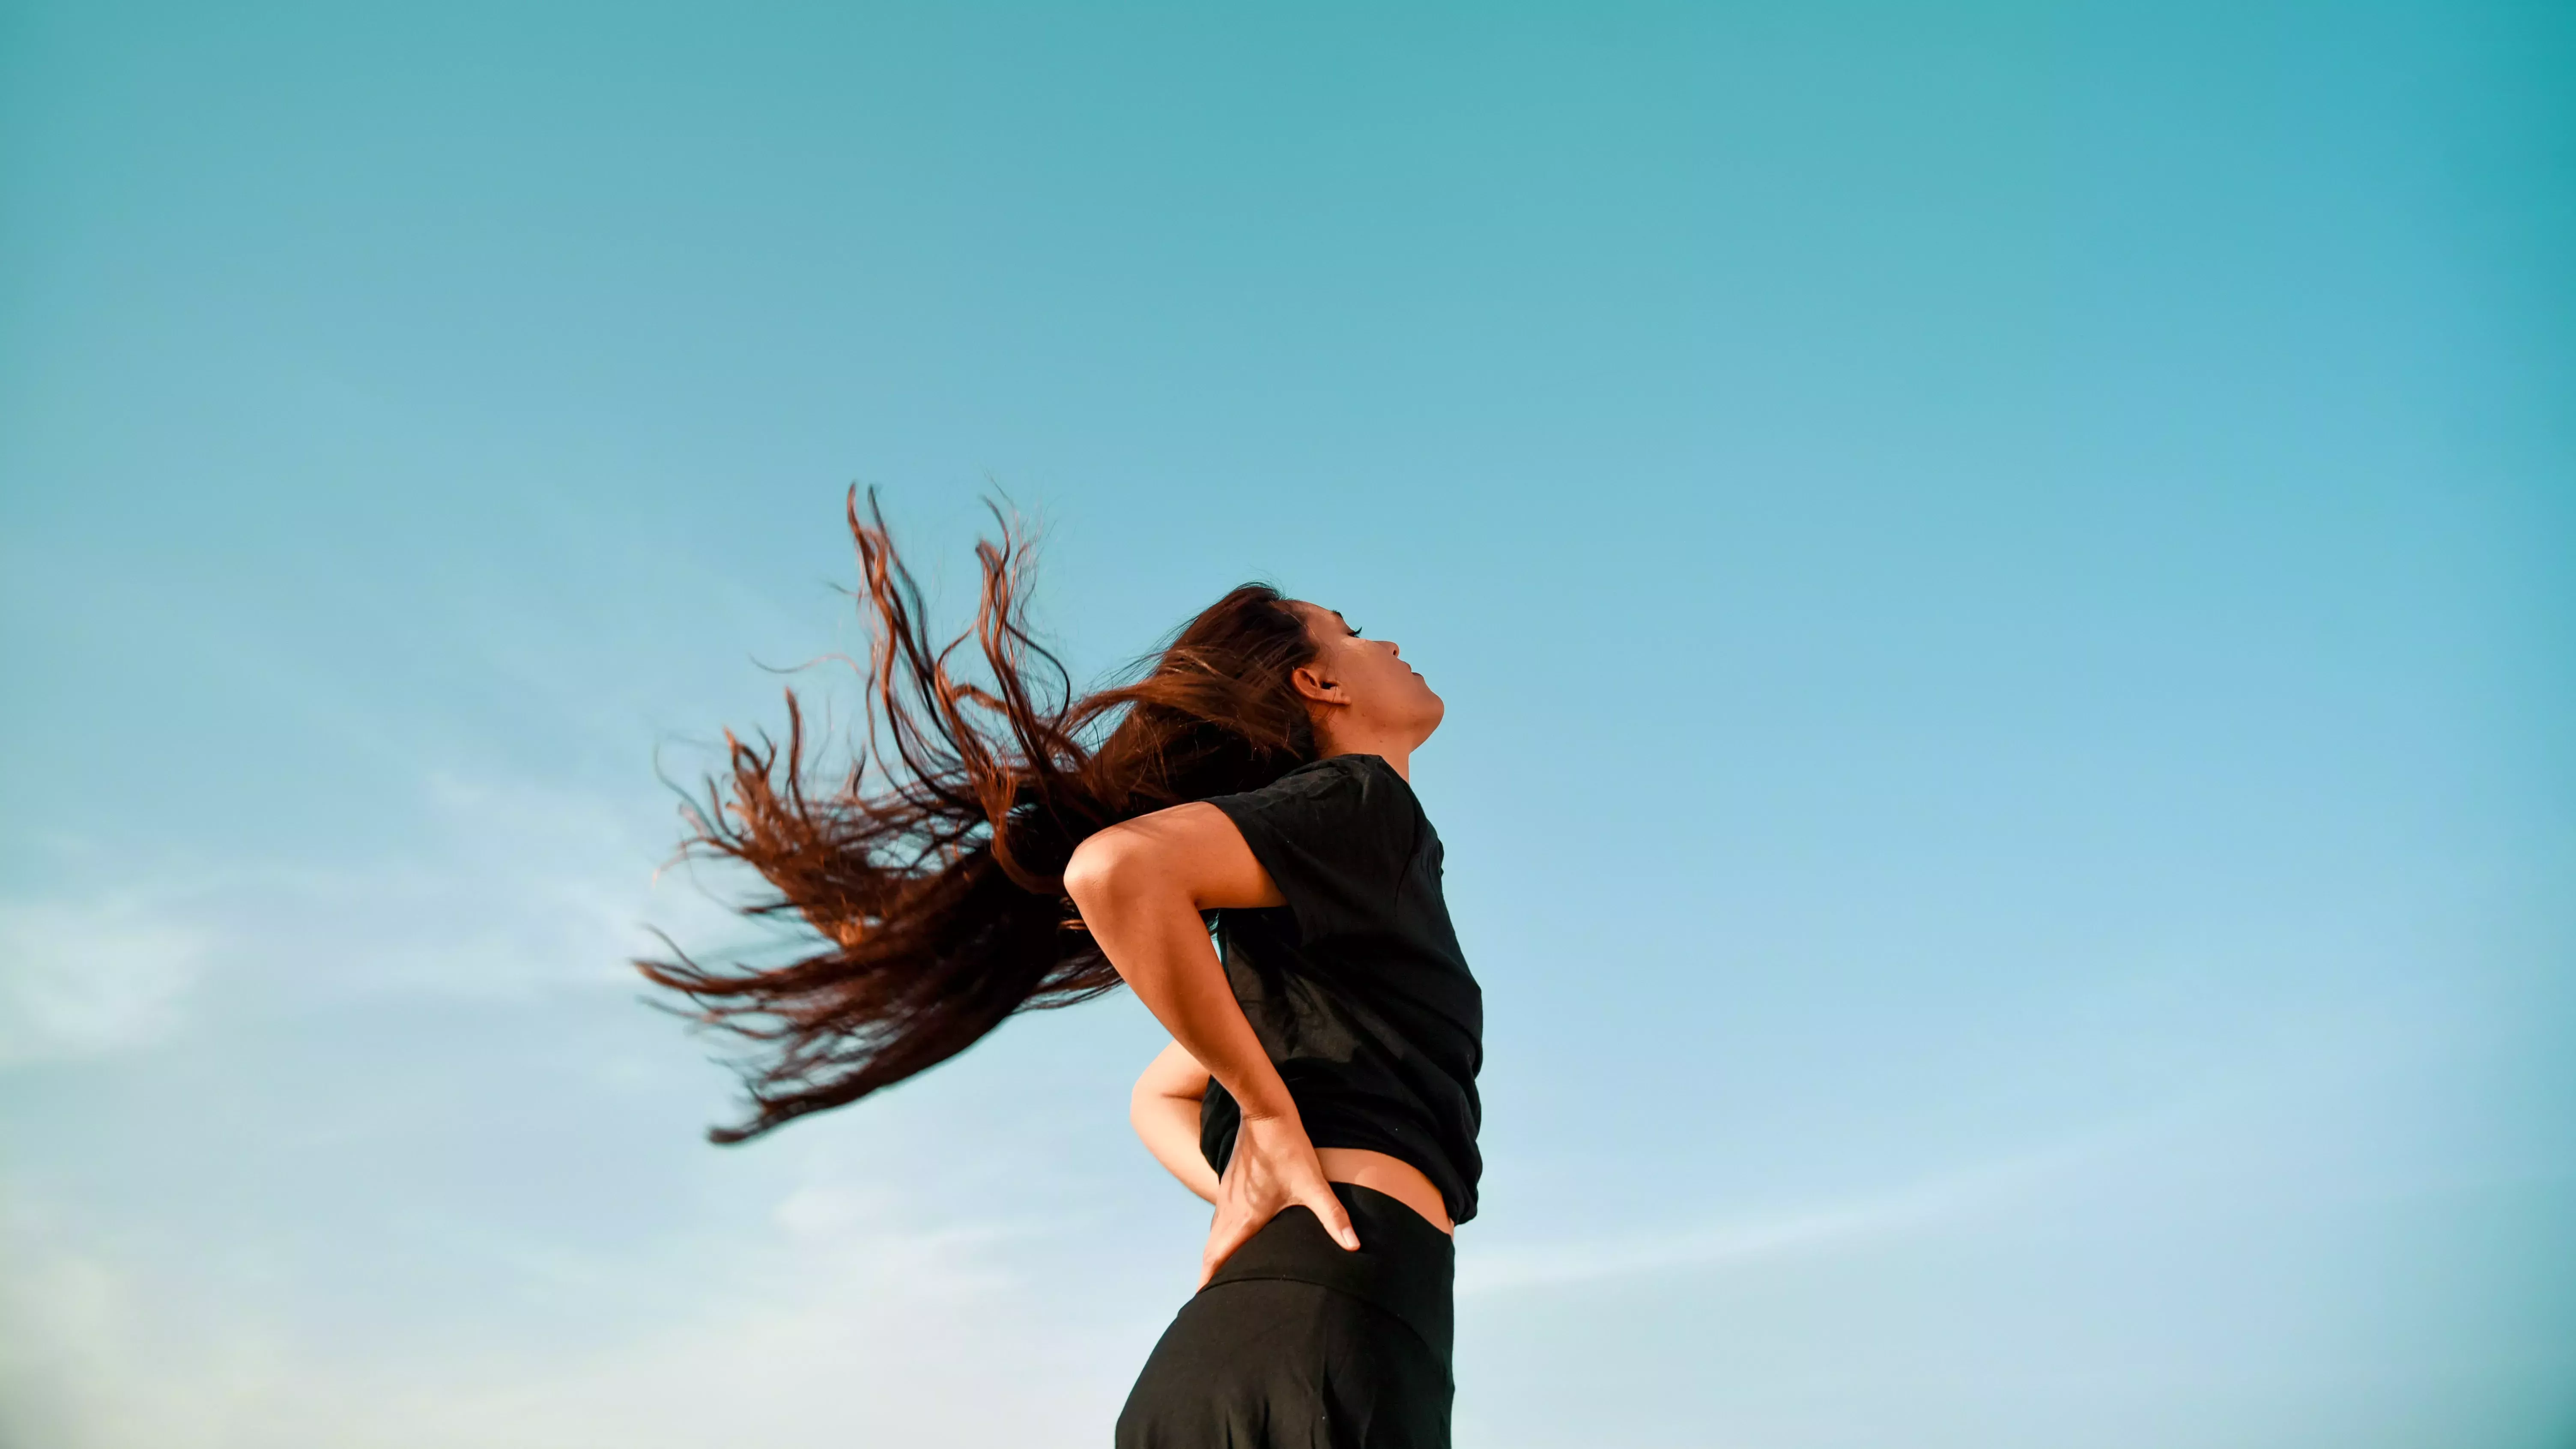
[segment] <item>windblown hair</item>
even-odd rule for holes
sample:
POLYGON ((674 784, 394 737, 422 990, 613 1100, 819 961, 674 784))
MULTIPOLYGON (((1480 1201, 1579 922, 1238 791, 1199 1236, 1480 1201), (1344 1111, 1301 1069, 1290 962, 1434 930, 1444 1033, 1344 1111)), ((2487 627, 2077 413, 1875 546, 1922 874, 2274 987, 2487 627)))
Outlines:
POLYGON ((1174 804, 1260 787, 1317 754, 1311 720, 1289 677, 1316 653, 1300 616, 1272 586, 1240 585, 1183 626, 1136 682, 1077 697, 1062 662, 1032 638, 1024 610, 1031 554, 1009 518, 998 513, 1001 539, 977 544, 982 583, 973 629, 942 646, 931 637, 918 585, 897 554, 872 491, 863 516, 855 487, 845 507, 864 582, 860 605, 870 624, 864 735, 828 789, 808 781, 804 714, 788 689, 785 745, 726 736, 730 779, 709 778, 704 807, 690 803, 682 853, 729 858, 755 869, 773 891, 738 907, 749 917, 801 916, 823 938, 786 965, 701 965, 673 946, 674 961, 636 960, 648 980, 688 998, 691 1016, 755 1043, 755 1059, 742 1068, 753 1115, 708 1136, 737 1143, 806 1114, 846 1104, 949 1059, 1020 1010, 1071 1006, 1121 984, 1063 893, 1062 874, 1077 843, 1106 826, 1174 804), (957 658, 971 638, 983 669, 962 675, 957 658))

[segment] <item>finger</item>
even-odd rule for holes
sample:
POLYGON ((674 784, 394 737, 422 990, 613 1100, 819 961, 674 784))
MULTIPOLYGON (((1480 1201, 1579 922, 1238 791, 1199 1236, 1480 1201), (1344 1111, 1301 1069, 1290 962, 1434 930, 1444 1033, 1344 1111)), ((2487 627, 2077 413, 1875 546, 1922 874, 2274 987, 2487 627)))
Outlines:
POLYGON ((1362 1246, 1346 1210, 1337 1197, 1328 1188, 1317 1197, 1309 1197, 1303 1201, 1315 1213, 1333 1239, 1344 1249, 1355 1251, 1362 1246))

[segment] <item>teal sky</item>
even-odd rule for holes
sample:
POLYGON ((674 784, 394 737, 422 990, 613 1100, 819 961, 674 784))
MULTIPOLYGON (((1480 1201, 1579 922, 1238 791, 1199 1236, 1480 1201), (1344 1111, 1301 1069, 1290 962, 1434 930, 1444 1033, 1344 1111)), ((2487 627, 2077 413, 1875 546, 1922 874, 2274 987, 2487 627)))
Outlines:
POLYGON ((778 724, 779 667, 857 645, 841 490, 873 482, 956 618, 985 493, 1042 527, 1041 618, 1085 677, 1110 671, 1235 581, 1265 575, 1404 645, 1452 707, 1415 769, 1490 1012, 1484 1215, 1461 1233, 1460 1445, 1765 1449, 2558 1449, 2576 1420, 2576 36, 2565 6, 2489 3, 1246 7, 0 6, 0 1013, 0 1443, 12 1449, 658 1449, 741 1443, 1094 1445, 1194 1272, 1202 1215, 1128 1136, 1125 1088, 1161 1039, 1131 998, 1023 1020, 929 1077, 738 1150, 702 1143, 733 1087, 623 969, 660 925, 696 946, 734 941, 717 875, 654 874, 681 832, 660 769, 693 780, 720 730, 778 724))

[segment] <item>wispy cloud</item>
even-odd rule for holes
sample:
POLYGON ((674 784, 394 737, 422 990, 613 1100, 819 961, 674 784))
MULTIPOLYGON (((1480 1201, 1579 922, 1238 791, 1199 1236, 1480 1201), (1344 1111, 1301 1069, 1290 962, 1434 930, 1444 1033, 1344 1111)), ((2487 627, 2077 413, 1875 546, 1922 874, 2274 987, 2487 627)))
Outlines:
MULTIPOLYGON (((2185 1189, 2215 1173, 2226 1174, 2239 1192, 2295 1193, 2307 1189, 2279 1169, 2280 1139, 2268 1135, 2302 1133, 2313 1116, 2385 1093, 2387 1080, 2423 1070, 2433 1054, 2468 1049, 2430 1002, 2358 995, 2334 1007, 2251 1024, 2235 1050, 2167 1088, 2162 1098, 2048 1141, 1855 1194, 1664 1230, 1548 1242, 1486 1244, 1472 1237, 1461 1241, 1459 1292, 1486 1294, 1684 1270, 1697 1270, 1843 1248, 2003 1215, 2045 1198, 2063 1198, 2117 1183, 2125 1193, 2185 1189)), ((2350 1185, 2361 1177, 2346 1167, 2338 1180, 2350 1185)))
MULTIPOLYGON (((447 1449, 453 1446, 699 1446, 771 1437, 804 1441, 860 1423, 873 1443, 1090 1443, 1142 1347, 1062 1330, 1064 1306, 1011 1268, 1029 1226, 918 1199, 852 1162, 814 1158, 789 1174, 765 1221, 664 1211, 642 1215, 660 1226, 601 1247, 493 1212, 489 1181, 459 1182, 425 1207, 467 1227, 442 1246, 474 1280, 567 1307, 552 1338, 496 1309, 484 1342, 428 1341, 404 1299, 316 1302, 296 1273, 227 1277, 226 1262, 298 1262, 297 1232, 355 1232, 345 1214, 380 1210, 377 1197, 317 1209, 290 1175, 243 1188, 269 1195, 276 1237, 130 1212, 101 1216, 84 1178, 8 1171, 0 1184, 0 1445, 81 1449, 447 1449)), ((0 905, 0 1061, 156 1048, 187 1037, 237 993, 305 1007, 330 998, 513 997, 637 989, 625 958, 653 948, 648 921, 698 947, 742 932, 683 872, 653 876, 674 834, 666 797, 619 800, 447 773, 421 782, 435 827, 402 854, 371 859, 238 861, 151 871, 145 884, 0 905)), ((277 1150, 256 1121, 242 1128, 244 1151, 277 1150)), ((713 1156, 690 1191, 721 1193, 713 1156)), ((670 1069, 693 1071, 675 1032, 670 1069)), ((246 1037, 292 1055, 296 1040, 246 1037)))
POLYGON ((0 900, 0 1065, 148 1047, 184 1030, 207 992, 280 992, 300 1001, 382 992, 503 999, 568 988, 634 988, 628 958, 660 950, 647 925, 665 927, 694 947, 744 936, 744 926, 686 872, 655 872, 678 834, 664 799, 618 799, 434 772, 420 786, 435 827, 408 851, 371 858, 155 862, 142 880, 79 879, 82 852, 68 852, 74 885, 53 896, 0 900))
POLYGON ((1985 1161, 1875 1191, 1766 1214, 1734 1217, 1672 1230, 1593 1239, 1485 1247, 1462 1243, 1458 1290, 1463 1296, 1571 1284, 1683 1269, 1703 1269, 1843 1246, 1912 1232, 2008 1206, 2100 1157, 2109 1141, 2127 1132, 2118 1130, 2085 1135, 2053 1146, 1985 1161))
POLYGON ((177 1024, 185 997, 200 977, 217 938, 206 926, 170 919, 137 893, 125 892, 80 900, 0 902, 0 1064, 81 1055, 147 1044, 165 1037, 177 1024))

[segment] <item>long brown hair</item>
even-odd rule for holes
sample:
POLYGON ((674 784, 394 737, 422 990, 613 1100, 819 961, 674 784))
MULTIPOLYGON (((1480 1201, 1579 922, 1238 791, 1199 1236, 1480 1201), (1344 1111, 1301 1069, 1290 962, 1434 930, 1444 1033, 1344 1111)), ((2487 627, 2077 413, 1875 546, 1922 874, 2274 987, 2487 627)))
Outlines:
POLYGON ((1024 609, 1031 554, 1011 519, 996 509, 1000 538, 978 542, 981 587, 973 628, 943 645, 931 636, 919 587, 895 550, 873 490, 863 517, 855 487, 845 507, 864 583, 860 604, 870 626, 864 734, 829 789, 808 782, 804 712, 789 688, 785 745, 726 734, 729 776, 708 779, 704 806, 687 805, 684 853, 725 857, 757 870, 772 892, 737 907, 749 917, 800 916, 821 936, 785 965, 702 965, 672 946, 673 961, 636 960, 647 980, 688 998, 691 1016, 756 1044, 743 1072, 753 1114, 742 1125, 710 1129, 711 1140, 736 1143, 809 1113, 848 1103, 957 1055, 1019 1010, 1071 1006, 1120 985, 1063 895, 1062 873, 1076 843, 1108 825, 1170 805, 1264 785, 1317 753, 1311 720, 1289 677, 1316 652, 1299 614, 1268 584, 1240 585, 1183 626, 1136 681, 1077 697, 1062 662, 1032 638, 1024 609), (963 675, 955 665, 970 638, 982 671, 963 675))

